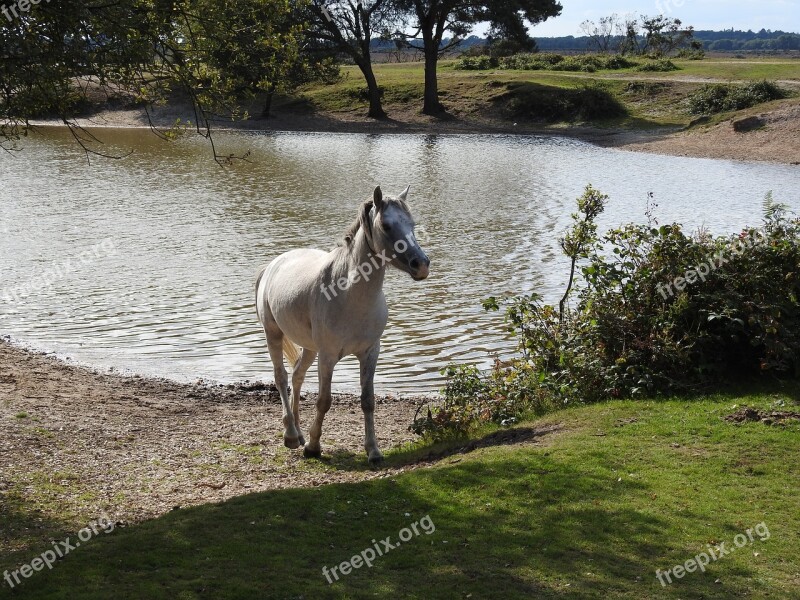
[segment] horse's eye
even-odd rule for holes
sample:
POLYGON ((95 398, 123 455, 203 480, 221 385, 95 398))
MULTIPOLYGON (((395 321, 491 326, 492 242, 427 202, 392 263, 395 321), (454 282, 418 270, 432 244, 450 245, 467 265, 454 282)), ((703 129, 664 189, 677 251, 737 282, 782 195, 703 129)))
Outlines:
POLYGON ((382 223, 382 228, 383 226, 384 231, 388 232, 392 230, 392 228, 390 224, 386 223, 382 223))

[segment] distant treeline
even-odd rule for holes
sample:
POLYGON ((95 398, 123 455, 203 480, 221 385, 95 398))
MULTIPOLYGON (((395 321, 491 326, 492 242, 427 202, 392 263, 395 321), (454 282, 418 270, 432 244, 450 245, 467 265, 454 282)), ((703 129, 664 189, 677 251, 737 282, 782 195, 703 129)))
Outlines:
MULTIPOLYGON (((714 51, 780 50, 800 50, 800 34, 778 31, 769 31, 762 28, 759 32, 735 30, 731 29, 722 31, 698 30, 694 31, 694 39, 702 43, 705 50, 714 51)), ((566 36, 557 37, 536 38, 538 48, 543 51, 568 50, 586 50, 590 45, 590 38, 586 36, 566 36)), ((614 41, 618 43, 622 39, 617 37, 614 41)))
MULTIPOLYGON (((776 50, 800 50, 800 34, 780 31, 771 31, 763 29, 757 32, 730 29, 721 31, 701 30, 694 31, 694 39, 702 43, 705 50, 710 51, 753 51, 776 50)), ((539 37, 535 38, 538 49, 542 51, 584 51, 592 46, 590 38, 586 36, 565 36, 563 37, 539 37)), ((473 35, 462 41, 456 48, 463 50, 488 43, 486 39, 473 35)), ((395 43, 374 38, 371 44, 373 51, 387 51, 395 49, 395 43)), ((610 47, 616 47, 623 39, 619 36, 613 36, 610 47)), ((446 38, 441 44, 449 44, 451 40, 446 38)))

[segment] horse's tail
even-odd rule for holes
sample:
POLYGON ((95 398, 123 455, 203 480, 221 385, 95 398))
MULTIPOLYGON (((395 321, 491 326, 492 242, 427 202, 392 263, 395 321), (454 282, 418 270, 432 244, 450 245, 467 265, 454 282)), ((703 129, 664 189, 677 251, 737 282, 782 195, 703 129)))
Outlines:
POLYGON ((265 273, 269 265, 263 265, 259 270, 256 277, 255 284, 255 304, 257 315, 258 313, 258 292, 261 280, 265 273))
POLYGON ((294 368, 300 358, 300 347, 290 340, 284 334, 283 341, 283 353, 292 368, 294 368))

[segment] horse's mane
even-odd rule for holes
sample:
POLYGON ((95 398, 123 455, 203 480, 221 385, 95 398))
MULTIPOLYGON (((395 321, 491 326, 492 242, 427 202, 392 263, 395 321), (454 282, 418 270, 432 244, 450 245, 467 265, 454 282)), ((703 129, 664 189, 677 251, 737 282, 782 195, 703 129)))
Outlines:
MULTIPOLYGON (((348 228, 343 236, 343 240, 346 245, 350 245, 354 239, 359 229, 367 227, 368 220, 370 212, 373 208, 374 204, 372 199, 368 199, 363 203, 355 220, 348 228)), ((399 205, 410 215, 410 209, 407 203, 401 199, 397 198, 387 198, 383 199, 387 203, 395 203, 399 205)))

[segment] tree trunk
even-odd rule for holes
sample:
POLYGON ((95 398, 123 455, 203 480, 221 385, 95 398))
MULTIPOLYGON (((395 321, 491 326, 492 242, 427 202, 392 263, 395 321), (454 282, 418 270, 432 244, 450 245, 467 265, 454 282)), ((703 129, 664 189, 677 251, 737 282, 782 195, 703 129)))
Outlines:
POLYGON ((262 112, 262 118, 270 118, 271 107, 275 91, 275 87, 276 86, 272 85, 267 93, 265 103, 262 112))
POLYGON ((367 84, 370 105, 368 115, 369 117, 377 119, 383 119, 387 116, 382 107, 381 94, 372 67, 371 62, 368 58, 357 63, 363 74, 367 84))
POLYGON ((435 47, 433 41, 429 42, 426 40, 424 49, 425 59, 425 71, 424 94, 423 113, 429 115, 437 115, 445 111, 438 99, 438 84, 437 75, 438 53, 438 43, 435 47))

